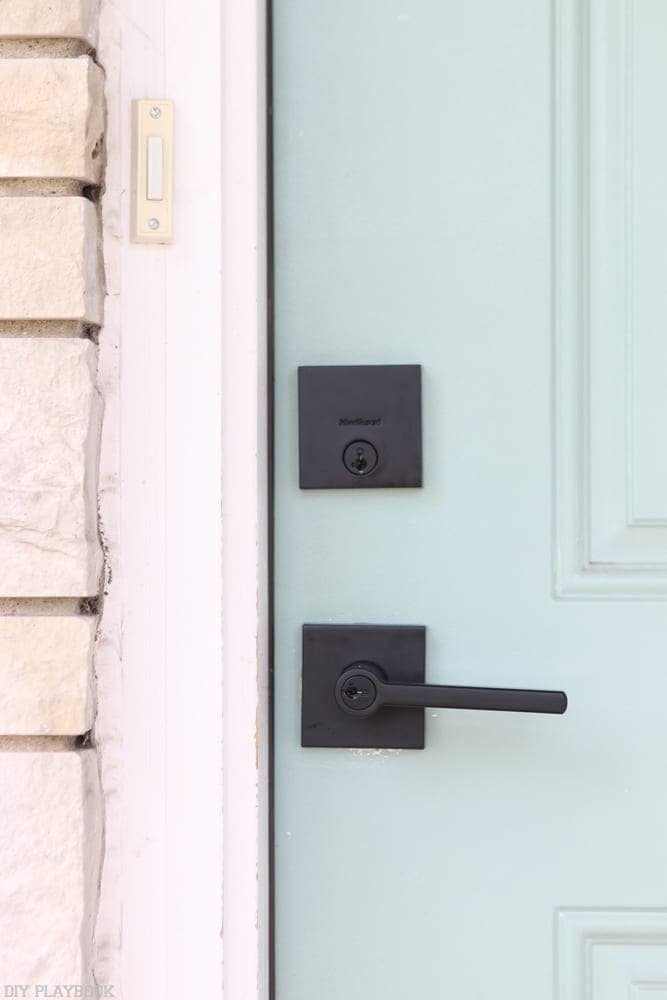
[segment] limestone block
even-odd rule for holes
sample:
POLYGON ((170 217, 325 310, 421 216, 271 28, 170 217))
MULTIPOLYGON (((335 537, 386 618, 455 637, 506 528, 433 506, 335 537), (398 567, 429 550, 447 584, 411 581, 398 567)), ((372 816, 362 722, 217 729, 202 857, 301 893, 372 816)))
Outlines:
POLYGON ((96 522, 96 483, 100 409, 95 384, 95 347, 88 340, 44 338, 0 338, 0 597, 57 597, 90 596, 98 592, 102 561, 96 522))
POLYGON ((90 617, 13 617, 0 617, 0 735, 78 735, 87 732, 93 724, 92 675, 92 656, 97 619, 90 617))
POLYGON ((44 37, 67 38, 80 38, 94 44, 96 39, 98 12, 98 0, 0 0, 0 37, 13 38, 33 38, 44 37))
POLYGON ((103 286, 99 240, 99 224, 95 206, 85 198, 71 197, 0 197, 0 259, 2 263, 2 279, 0 283, 0 320, 78 320, 98 324, 102 323, 103 286))
POLYGON ((99 182, 104 161, 102 145, 104 126, 104 72, 88 57, 70 59, 0 59, 0 178, 59 178, 76 179, 93 184, 99 182))
POLYGON ((101 810, 95 751, 76 752, 9 752, 0 754, 0 800, 2 807, 0 838, 0 984, 85 984, 90 981, 91 947, 101 852, 101 810))

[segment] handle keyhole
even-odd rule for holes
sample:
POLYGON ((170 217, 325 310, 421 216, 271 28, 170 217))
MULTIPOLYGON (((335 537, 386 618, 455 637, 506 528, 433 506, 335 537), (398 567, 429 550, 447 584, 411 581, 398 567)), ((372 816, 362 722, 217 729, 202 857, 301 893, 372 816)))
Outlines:
POLYGON ((352 676, 346 680, 340 692, 343 701, 348 708, 355 711, 362 711, 370 707, 375 701, 377 697, 377 690, 372 680, 362 675, 363 676, 352 676))

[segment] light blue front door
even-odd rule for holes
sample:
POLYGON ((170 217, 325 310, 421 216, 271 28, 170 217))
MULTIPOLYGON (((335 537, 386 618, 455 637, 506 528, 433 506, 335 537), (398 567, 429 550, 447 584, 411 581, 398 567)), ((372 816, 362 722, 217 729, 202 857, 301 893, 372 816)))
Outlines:
POLYGON ((667 493, 664 456, 667 303, 665 273, 667 70, 667 6, 660 0, 274 0, 275 316, 275 784, 276 994, 278 1000, 648 1000, 667 995, 667 813, 663 794, 667 756, 667 493), (426 626, 426 680, 435 683, 566 690, 570 709, 562 716, 428 709, 424 750, 301 748, 301 625, 361 623, 426 626), (423 488, 299 490, 297 372, 300 365, 422 365, 423 488))

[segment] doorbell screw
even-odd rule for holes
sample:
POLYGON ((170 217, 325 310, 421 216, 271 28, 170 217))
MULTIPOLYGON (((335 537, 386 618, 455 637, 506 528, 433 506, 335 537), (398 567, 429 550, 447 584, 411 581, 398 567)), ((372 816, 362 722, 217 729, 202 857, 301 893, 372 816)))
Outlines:
POLYGON ((156 106, 152 106, 149 112, 151 118, 156 119, 160 119, 162 112, 160 108, 156 106))
POLYGON ((155 218, 150 218, 148 221, 148 228, 153 231, 158 230, 160 226, 159 220, 155 218))
POLYGON ((378 453, 374 446, 366 441, 358 440, 350 443, 345 449, 343 456, 343 461, 347 470, 354 475, 359 476, 366 476, 373 472, 378 462, 378 453))

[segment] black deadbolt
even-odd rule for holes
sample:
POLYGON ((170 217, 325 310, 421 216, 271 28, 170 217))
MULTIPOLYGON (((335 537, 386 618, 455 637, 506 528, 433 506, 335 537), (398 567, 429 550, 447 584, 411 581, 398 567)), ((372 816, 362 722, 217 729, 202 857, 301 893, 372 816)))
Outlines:
POLYGON ((323 366, 299 367, 299 484, 302 489, 418 487, 422 484, 421 395, 421 368, 417 365, 323 366))

